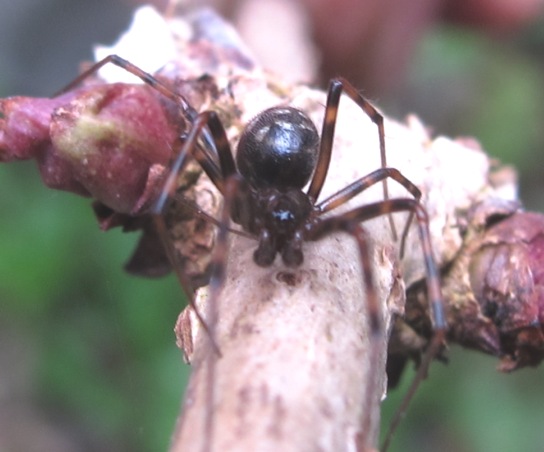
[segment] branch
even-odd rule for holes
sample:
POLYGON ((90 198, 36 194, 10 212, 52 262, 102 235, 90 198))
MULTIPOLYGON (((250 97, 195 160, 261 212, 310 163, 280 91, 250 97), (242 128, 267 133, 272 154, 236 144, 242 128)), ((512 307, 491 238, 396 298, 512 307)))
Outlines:
MULTIPOLYGON (((177 340, 194 367, 182 412, 170 450, 294 450, 368 450, 375 447, 379 426, 379 405, 386 388, 386 353, 389 346, 389 384, 394 383, 408 359, 418 359, 432 333, 424 287, 425 274, 417 231, 410 229, 403 260, 399 258, 399 243, 394 240, 386 217, 363 223, 371 242, 374 277, 387 331, 378 339, 369 335, 365 289, 362 282, 359 258, 352 237, 340 233, 304 246, 305 263, 295 270, 285 268, 278 262, 265 270, 253 264, 254 241, 231 234, 227 256, 227 277, 218 300, 218 325, 212 325, 223 357, 210 356, 209 339, 189 308, 182 314, 176 327, 177 340)), ((398 169, 423 192, 422 202, 428 211, 435 258, 444 271, 444 293, 448 309, 448 339, 501 357, 503 371, 538 364, 542 358, 539 252, 544 224, 541 217, 521 213, 515 201, 515 176, 506 169, 495 168, 473 140, 432 137, 416 117, 410 117, 403 123, 385 118, 387 165, 398 169)), ((148 86, 111 84, 95 79, 54 99, 10 98, 0 102, 0 161, 36 158, 46 185, 94 198, 97 216, 103 229, 118 226, 144 233, 128 269, 150 277, 167 273, 169 265, 149 216, 149 207, 160 190, 180 134, 186 132, 189 120, 176 104, 148 86)), ((219 113, 233 144, 248 120, 269 106, 287 104, 302 108, 319 126, 323 120, 325 93, 305 86, 289 84, 259 68, 229 26, 207 11, 160 23, 169 30, 168 43, 160 42, 148 47, 173 49, 177 56, 155 76, 174 90, 183 93, 197 110, 213 109, 219 113)), ((207 281, 215 227, 186 206, 188 198, 212 216, 219 217, 221 197, 196 164, 182 174, 179 191, 186 201, 174 202, 165 219, 184 274, 198 287, 207 281)), ((331 166, 323 192, 323 198, 380 167, 377 128, 350 99, 342 99, 331 166)), ((345 208, 383 199, 380 185, 364 192, 345 208)), ((197 294, 198 309, 205 314, 210 304, 205 286, 197 294)), ((392 199, 409 195, 392 181, 388 183, 392 199)), ((394 215, 398 231, 404 228, 406 215, 394 215)))

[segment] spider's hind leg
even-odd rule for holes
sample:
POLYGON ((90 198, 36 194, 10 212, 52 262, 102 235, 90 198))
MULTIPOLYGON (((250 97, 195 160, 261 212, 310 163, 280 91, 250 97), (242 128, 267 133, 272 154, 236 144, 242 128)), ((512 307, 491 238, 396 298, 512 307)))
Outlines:
MULTIPOLYGON (((308 239, 317 240, 335 231, 341 230, 351 233, 356 240, 360 251, 362 274, 367 297, 369 329, 375 341, 384 332, 381 320, 379 300, 376 299, 376 291, 374 287, 372 262, 369 257, 369 253, 365 235, 360 223, 366 221, 395 212, 409 212, 416 218, 419 231, 426 273, 428 298, 433 320, 434 335, 409 389, 391 422, 382 450, 386 450, 395 430, 421 382, 426 376, 431 362, 437 355, 443 344, 447 327, 444 304, 441 293, 439 273, 434 259, 429 229, 429 220, 426 210, 417 200, 408 198, 398 198, 364 205, 339 215, 325 218, 318 222, 309 230, 308 239)), ((368 397, 376 396, 370 392, 376 389, 372 383, 369 387, 368 397)), ((369 421, 368 416, 364 419, 362 430, 364 431, 369 421)))

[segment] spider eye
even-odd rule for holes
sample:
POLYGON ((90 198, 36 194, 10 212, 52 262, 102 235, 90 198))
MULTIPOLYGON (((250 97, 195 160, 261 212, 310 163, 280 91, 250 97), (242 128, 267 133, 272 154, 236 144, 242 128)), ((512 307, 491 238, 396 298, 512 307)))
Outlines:
POLYGON ((319 137, 317 130, 311 120, 300 110, 290 107, 275 107, 266 110, 249 122, 239 141, 236 160, 239 171, 253 187, 260 188, 274 187, 283 189, 292 188, 302 188, 308 181, 314 171, 317 160, 319 137))

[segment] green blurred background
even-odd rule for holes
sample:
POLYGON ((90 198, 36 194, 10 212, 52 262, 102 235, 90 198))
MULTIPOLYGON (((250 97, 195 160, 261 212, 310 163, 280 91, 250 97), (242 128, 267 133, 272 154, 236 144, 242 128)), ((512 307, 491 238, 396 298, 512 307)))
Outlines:
MULTIPOLYGON (((88 200, 43 188, 33 162, 0 165, 0 393, 0 452, 45 450, 68 451, 165 451, 179 408, 188 371, 174 342, 173 326, 183 304, 181 291, 172 277, 156 281, 133 278, 123 272, 122 266, 138 237, 113 231, 104 234, 98 230, 88 200)), ((435 26, 422 40, 400 89, 390 96, 382 95, 379 102, 387 113, 399 116, 415 111, 440 134, 477 136, 489 153, 520 170, 521 197, 529 210, 544 211, 542 164, 544 138, 544 21, 538 21, 516 36, 495 38, 454 26, 435 26)), ((508 376, 495 372, 497 360, 453 347, 448 365, 434 364, 429 378, 422 386, 394 440, 392 451, 544 451, 544 369, 527 369, 508 376)), ((0 95, 50 95, 76 75, 79 61, 91 59, 91 45, 112 42, 131 20, 131 8, 128 2, 29 0, 14 2, 0 0, 0 95)), ((406 375, 402 387, 391 394, 384 407, 385 426, 412 376, 406 375)))

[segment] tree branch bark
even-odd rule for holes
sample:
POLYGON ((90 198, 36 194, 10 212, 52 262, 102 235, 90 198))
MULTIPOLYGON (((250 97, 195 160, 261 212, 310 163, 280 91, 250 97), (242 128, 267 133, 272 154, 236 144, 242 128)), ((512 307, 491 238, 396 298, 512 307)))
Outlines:
MULTIPOLYGON (((402 259, 385 216, 365 223, 372 251, 374 277, 386 327, 379 338, 369 335, 366 290, 362 282, 360 262, 353 238, 341 232, 304 246, 305 263, 298 269, 287 269, 279 262, 268 268, 259 268, 251 259, 256 242, 231 234, 227 258, 227 277, 217 301, 218 323, 213 326, 222 357, 211 355, 209 339, 189 308, 181 314, 176 329, 178 342, 194 368, 170 451, 231 450, 338 451, 373 450, 378 439, 380 402, 386 392, 386 354, 403 363, 411 357, 417 360, 432 333, 424 287, 425 274, 418 235, 412 226, 402 259)), ((519 213, 513 172, 497 168, 472 139, 433 138, 417 118, 412 116, 402 123, 385 118, 387 165, 398 169, 422 191, 422 202, 427 211, 436 262, 443 268, 450 340, 502 357, 503 371, 539 363, 543 356, 541 279, 538 269, 544 223, 541 217, 519 213)), ((51 99, 10 98, 0 102, 0 160, 37 158, 46 185, 97 198, 96 211, 104 230, 119 224, 129 230, 143 229, 144 237, 128 268, 143 274, 156 275, 166 273, 168 263, 146 215, 172 154, 176 137, 186 126, 176 109, 154 90, 124 85, 104 85, 104 81, 51 99), (115 169, 111 164, 111 150, 117 158, 115 169), (110 177, 113 169, 120 177, 110 177)), ((180 18, 143 17, 143 23, 154 24, 162 30, 161 34, 143 26, 147 40, 159 35, 166 41, 147 42, 147 48, 165 50, 168 62, 156 76, 173 89, 183 93, 195 108, 217 110, 234 145, 246 121, 267 107, 290 104, 305 111, 319 128, 323 121, 325 93, 302 85, 293 85, 259 68, 230 27, 208 11, 180 18)), ((333 156, 322 199, 380 167, 378 129, 350 99, 341 99, 333 156)), ((171 210, 166 219, 173 244, 189 278, 199 285, 206 279, 213 242, 213 225, 171 210)), ((222 199, 208 179, 198 175, 199 167, 183 174, 184 197, 194 197, 198 206, 217 218, 222 199)), ((383 199, 379 183, 355 198, 345 209, 383 199)), ((142 27, 127 34, 128 46, 140 53, 142 27)), ((210 306, 206 287, 197 293, 197 306, 204 315, 210 306)), ((389 181, 390 198, 409 196, 403 188, 389 181)), ((402 230, 408 215, 394 214, 398 232, 402 230)), ((105 52, 118 53, 118 47, 105 52)))

